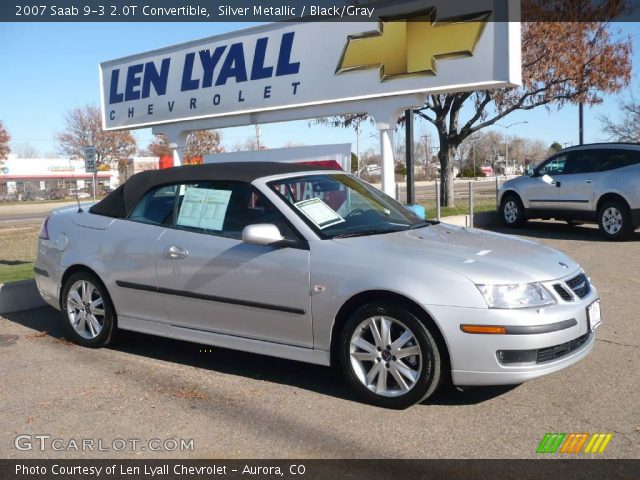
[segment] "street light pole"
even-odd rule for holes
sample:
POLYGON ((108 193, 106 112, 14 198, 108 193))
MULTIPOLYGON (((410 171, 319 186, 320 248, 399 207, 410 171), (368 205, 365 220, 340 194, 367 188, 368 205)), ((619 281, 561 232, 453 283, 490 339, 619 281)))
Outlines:
MULTIPOLYGON (((528 124, 528 121, 522 121, 520 122, 516 122, 509 125, 505 125, 496 123, 496 125, 505 128, 505 169, 508 167, 509 163, 509 147, 508 132, 509 128, 519 124, 528 124)), ((515 170, 515 163, 514 165, 514 172, 515 170)), ((506 175, 506 170, 505 173, 506 175)))

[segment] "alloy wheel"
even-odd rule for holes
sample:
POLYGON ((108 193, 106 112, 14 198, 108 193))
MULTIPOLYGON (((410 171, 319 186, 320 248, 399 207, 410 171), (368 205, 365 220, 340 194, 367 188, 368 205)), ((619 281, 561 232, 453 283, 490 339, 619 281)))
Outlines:
POLYGON ((72 327, 81 337, 91 340, 96 338, 102 331, 105 321, 105 310, 103 298, 97 288, 90 282, 86 280, 79 280, 73 283, 67 294, 66 303, 66 308, 69 321, 72 327))
POLYGON ((422 351, 414 334, 406 325, 396 319, 386 316, 374 316, 362 321, 353 333, 350 343, 350 360, 353 371, 361 383, 371 391, 379 395, 387 397, 394 397, 406 394, 416 385, 423 367, 422 351))
POLYGON ((512 224, 516 222, 518 218, 518 206, 514 200, 507 200, 504 205, 503 210, 503 217, 507 223, 512 224))
POLYGON ((623 226, 623 220, 622 213, 616 207, 610 206, 603 211, 602 216, 602 227, 608 235, 615 235, 619 233, 623 226))

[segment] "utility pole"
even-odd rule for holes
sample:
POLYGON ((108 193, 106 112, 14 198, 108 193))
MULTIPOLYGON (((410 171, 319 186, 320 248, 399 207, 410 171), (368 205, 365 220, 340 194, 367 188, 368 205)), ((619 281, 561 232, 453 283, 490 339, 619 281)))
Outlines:
POLYGON ((414 151, 413 132, 413 110, 407 109, 405 112, 405 121, 406 143, 405 147, 406 151, 406 166, 407 174, 406 178, 407 198, 407 204, 411 205, 415 204, 414 174, 413 149, 414 151))
POLYGON ((579 145, 583 145, 584 143, 584 106, 583 102, 579 102, 579 145))
POLYGON ((359 143, 360 127, 359 123, 358 123, 355 128, 356 132, 356 148, 357 170, 357 177, 360 178, 361 174, 361 168, 362 168, 359 155, 359 143))
POLYGON ((260 126, 256 124, 255 126, 256 138, 257 146, 257 150, 260 150, 261 147, 260 142, 261 131, 260 126))

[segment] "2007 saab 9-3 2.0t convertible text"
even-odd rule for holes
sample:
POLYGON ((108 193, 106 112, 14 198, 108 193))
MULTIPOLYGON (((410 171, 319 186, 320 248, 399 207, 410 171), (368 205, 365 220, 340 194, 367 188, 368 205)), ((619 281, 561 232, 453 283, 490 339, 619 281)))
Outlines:
POLYGON ((117 328, 324 365, 340 364, 351 386, 372 403, 390 408, 404 408, 431 396, 444 380, 460 386, 515 384, 563 369, 586 356, 595 343, 594 331, 600 322, 600 305, 597 292, 580 266, 560 252, 525 240, 421 220, 405 207, 352 175, 316 166, 261 162, 208 164, 139 173, 85 212, 73 207, 53 214, 42 225, 35 269, 39 290, 46 301, 63 312, 70 337, 88 348, 106 345, 117 328))

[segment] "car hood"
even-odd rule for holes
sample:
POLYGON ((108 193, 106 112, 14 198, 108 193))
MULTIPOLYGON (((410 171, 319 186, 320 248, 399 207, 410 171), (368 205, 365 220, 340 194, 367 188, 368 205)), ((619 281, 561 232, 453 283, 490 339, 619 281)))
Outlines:
POLYGON ((495 284, 522 283, 554 280, 569 275, 581 267, 568 256, 554 249, 521 238, 490 232, 460 227, 441 223, 423 228, 393 233, 333 240, 348 248, 356 249, 353 254, 366 256, 365 260, 371 263, 371 258, 376 258, 376 264, 380 263, 383 268, 395 268, 426 269, 437 267, 456 272, 479 284, 491 283, 495 284))

